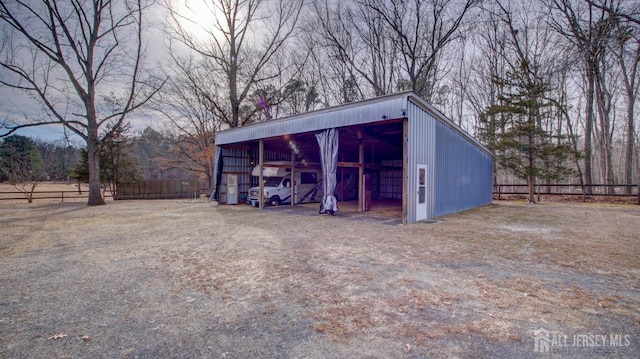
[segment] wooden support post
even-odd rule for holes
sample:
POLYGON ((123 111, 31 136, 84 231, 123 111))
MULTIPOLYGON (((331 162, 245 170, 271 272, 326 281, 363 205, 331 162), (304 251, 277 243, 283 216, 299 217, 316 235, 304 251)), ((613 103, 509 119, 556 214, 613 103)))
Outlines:
MULTIPOLYGON (((340 195, 341 201, 343 201, 345 200, 344 186, 345 188, 345 171, 344 167, 340 167, 341 175, 341 184, 340 189, 341 197, 340 195)), ((342 161, 344 162, 344 152, 341 157, 342 157, 342 161)))
POLYGON ((408 195, 409 191, 408 184, 408 120, 404 118, 403 123, 403 127, 402 162, 402 223, 405 224, 408 222, 408 195))
POLYGON ((364 178, 364 149, 363 136, 361 130, 359 130, 357 135, 359 144, 359 164, 358 181, 359 187, 358 185, 359 190, 358 199, 358 212, 364 212, 365 208, 364 203, 365 199, 364 178))
POLYGON ((294 149, 291 149, 291 175, 290 188, 291 200, 290 205, 294 207, 296 200, 296 195, 295 188, 296 190, 295 171, 295 153, 294 149))
POLYGON ((259 209, 263 209, 264 207, 264 181, 263 177, 264 149, 264 142, 261 138, 259 141, 259 197, 258 195, 259 203, 259 209))

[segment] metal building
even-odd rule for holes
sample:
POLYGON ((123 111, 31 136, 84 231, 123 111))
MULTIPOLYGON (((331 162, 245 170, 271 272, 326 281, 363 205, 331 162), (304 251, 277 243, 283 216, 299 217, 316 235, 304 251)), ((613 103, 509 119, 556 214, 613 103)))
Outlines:
MULTIPOLYGON (((381 200, 401 205, 402 223, 409 223, 429 219, 492 203, 492 177, 493 155, 488 149, 425 101, 412 92, 405 92, 348 104, 219 132, 216 136, 216 159, 218 199, 221 204, 232 204, 242 202, 251 187, 260 185, 263 179, 250 176, 252 169, 267 161, 290 161, 292 171, 305 163, 319 163, 325 158, 322 153, 332 153, 321 149, 316 135, 335 128, 336 144, 333 154, 338 175, 352 172, 358 180, 357 192, 358 210, 364 211, 381 200)), ((332 171, 324 169, 323 176, 332 171)), ((260 200, 260 209, 265 205, 260 200)))

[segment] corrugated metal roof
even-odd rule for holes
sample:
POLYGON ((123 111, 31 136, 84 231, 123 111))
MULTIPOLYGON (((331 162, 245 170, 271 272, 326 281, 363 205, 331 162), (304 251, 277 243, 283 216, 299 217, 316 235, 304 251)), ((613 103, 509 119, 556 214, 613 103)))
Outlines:
POLYGON ((387 119, 400 118, 404 117, 401 110, 406 109, 407 96, 410 92, 401 93, 314 111, 279 119, 222 131, 216 134, 216 144, 221 145, 251 141, 263 138, 278 137, 282 135, 316 131, 332 128, 362 124, 381 121, 387 119))
POLYGON ((410 101, 429 113, 435 118, 461 135, 483 151, 491 155, 490 151, 474 138, 451 121, 444 115, 413 92, 410 91, 378 97, 371 99, 323 109, 283 118, 246 126, 221 131, 216 134, 216 145, 223 145, 246 142, 292 134, 317 131, 326 129, 357 125, 407 117, 408 101, 410 101))

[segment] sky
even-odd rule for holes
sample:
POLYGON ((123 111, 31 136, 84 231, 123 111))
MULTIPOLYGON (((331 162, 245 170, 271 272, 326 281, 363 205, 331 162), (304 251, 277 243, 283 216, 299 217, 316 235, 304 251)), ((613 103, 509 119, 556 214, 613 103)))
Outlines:
MULTIPOLYGON (((9 120, 13 122, 19 122, 26 117, 33 118, 41 117, 44 111, 39 103, 23 92, 0 86, 0 120, 9 120)), ((161 30, 162 26, 166 26, 166 16, 162 7, 156 6, 147 14, 146 23, 152 25, 145 29, 148 46, 147 50, 148 54, 147 59, 150 69, 163 59, 166 52, 163 41, 163 36, 161 30)), ((62 125, 40 125, 20 129, 11 134, 20 135, 49 142, 61 141, 65 140, 65 132, 62 125)), ((140 132, 148 126, 159 128, 158 121, 143 113, 132 113, 126 119, 131 122, 133 133, 140 132)), ((67 131, 72 143, 78 146, 85 146, 84 141, 71 131, 67 131)), ((1 129, 0 134, 5 133, 1 129)), ((191 1, 189 3, 196 4, 191 1)))
MULTIPOLYGON (((164 31, 169 25, 168 15, 165 8, 156 3, 145 15, 145 21, 147 25, 144 30, 147 43, 147 64, 151 69, 168 60, 164 31)), ((7 119, 14 122, 19 122, 25 118, 42 118, 44 111, 39 103, 23 93, 17 92, 8 88, 0 86, 0 120, 7 119)), ((197 36, 205 36, 202 27, 210 28, 214 25, 212 9, 205 6, 202 0, 164 0, 160 2, 169 1, 185 17, 192 20, 180 23, 197 36)), ((13 133, 46 141, 56 141, 65 139, 63 125, 45 125, 24 128, 13 133)), ((150 115, 137 112, 127 115, 127 121, 131 123, 133 133, 140 132, 147 127, 153 127, 160 130, 166 122, 157 117, 153 119, 150 115)), ((79 137, 68 130, 69 135, 79 142, 83 142, 79 137)), ((211 30, 214 34, 217 30, 211 30)))
POLYGON ((53 142, 64 139, 64 132, 61 125, 43 125, 34 127, 21 129, 13 133, 13 134, 25 136, 34 139, 42 140, 46 142, 53 142))

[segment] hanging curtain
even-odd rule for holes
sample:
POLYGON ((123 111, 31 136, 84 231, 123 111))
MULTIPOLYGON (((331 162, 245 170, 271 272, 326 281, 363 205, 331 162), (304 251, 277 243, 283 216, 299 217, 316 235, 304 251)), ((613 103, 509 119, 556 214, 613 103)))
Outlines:
POLYGON ((337 181, 336 176, 337 170, 338 148, 338 130, 334 128, 322 131, 316 135, 320 150, 323 176, 322 180, 323 192, 323 196, 319 212, 320 214, 327 213, 333 214, 338 211, 337 201, 334 193, 337 181))
POLYGON ((216 148, 216 153, 214 163, 215 182, 214 189, 210 197, 210 200, 218 201, 218 195, 219 187, 221 183, 222 177, 223 164, 222 149, 219 145, 216 148))

